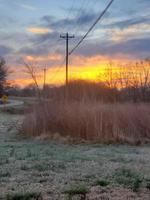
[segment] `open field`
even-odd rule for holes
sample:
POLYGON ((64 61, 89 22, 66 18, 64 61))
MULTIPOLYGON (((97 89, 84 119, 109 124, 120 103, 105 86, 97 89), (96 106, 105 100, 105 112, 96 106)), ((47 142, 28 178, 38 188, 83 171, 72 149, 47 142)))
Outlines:
POLYGON ((88 193, 86 199, 94 200, 98 199, 109 200, 131 199, 146 200, 150 200, 150 146, 142 146, 114 145, 86 144, 74 145, 39 139, 41 138, 29 139, 22 139, 20 136, 16 135, 16 131, 13 125, 15 121, 22 120, 23 116, 19 115, 0 114, 0 115, 0 199, 13 199, 12 196, 6 198, 7 194, 14 195, 20 193, 25 195, 29 192, 37 194, 40 192, 44 200, 49 199, 49 200, 64 199, 70 194, 70 199, 73 194, 80 193, 88 193), (66 190, 66 194, 62 193, 66 190))

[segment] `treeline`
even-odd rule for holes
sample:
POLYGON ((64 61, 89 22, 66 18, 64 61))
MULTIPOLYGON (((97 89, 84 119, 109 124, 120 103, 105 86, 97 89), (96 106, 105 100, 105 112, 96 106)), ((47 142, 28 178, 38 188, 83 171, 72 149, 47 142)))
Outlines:
POLYGON ((10 95, 21 96, 34 96, 39 95, 43 98, 60 99, 67 98, 70 100, 76 100, 76 101, 84 99, 89 100, 94 100, 104 102, 150 102, 150 60, 149 59, 130 65, 122 67, 118 67, 114 70, 113 64, 109 64, 105 71, 99 75, 97 82, 91 82, 87 81, 79 80, 70 81, 67 87, 63 85, 58 87, 49 85, 46 85, 41 89, 34 84, 28 86, 22 89, 16 86, 7 86, 6 89, 10 95))

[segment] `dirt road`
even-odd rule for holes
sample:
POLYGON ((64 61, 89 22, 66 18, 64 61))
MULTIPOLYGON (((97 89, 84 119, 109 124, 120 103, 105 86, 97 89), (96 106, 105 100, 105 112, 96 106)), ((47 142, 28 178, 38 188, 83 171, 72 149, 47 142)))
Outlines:
POLYGON ((7 104, 0 104, 0 108, 6 108, 11 107, 20 106, 24 104, 24 102, 22 101, 16 100, 12 100, 10 99, 7 104))

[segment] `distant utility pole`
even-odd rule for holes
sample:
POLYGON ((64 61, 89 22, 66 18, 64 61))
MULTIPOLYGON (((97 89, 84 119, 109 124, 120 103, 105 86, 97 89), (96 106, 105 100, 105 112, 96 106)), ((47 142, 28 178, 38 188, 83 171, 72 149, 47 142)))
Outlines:
POLYGON ((43 88, 45 91, 46 81, 46 71, 47 73, 46 68, 44 68, 44 77, 43 88))
POLYGON ((69 43, 69 39, 71 39, 75 37, 74 35, 70 36, 67 32, 66 35, 60 35, 60 38, 62 38, 66 40, 66 85, 68 85, 68 70, 69 56, 69 48, 68 47, 69 43))

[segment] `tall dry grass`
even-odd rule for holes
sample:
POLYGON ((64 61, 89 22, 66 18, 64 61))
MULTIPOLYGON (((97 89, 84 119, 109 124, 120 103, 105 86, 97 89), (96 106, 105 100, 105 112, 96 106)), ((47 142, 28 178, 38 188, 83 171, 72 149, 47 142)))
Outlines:
POLYGON ((37 107, 35 107, 33 113, 27 115, 23 123, 22 127, 24 133, 30 136, 38 136, 45 133, 50 134, 59 133, 63 136, 69 136, 75 139, 97 140, 103 142, 120 142, 139 143, 149 141, 150 137, 150 110, 149 105, 143 104, 136 105, 134 104, 103 104, 96 102, 64 102, 59 104, 55 103, 46 103, 37 107))
MULTIPOLYGON (((51 136, 55 135, 55 133, 59 133, 63 137, 68 136, 72 138, 80 141, 81 139, 93 141, 108 142, 113 142, 122 143, 126 142, 131 143, 137 143, 149 142, 150 138, 150 106, 147 104, 134 104, 128 103, 124 104, 114 103, 103 103, 95 98, 89 98, 85 95, 78 99, 74 100, 72 98, 68 98, 69 92, 68 93, 66 99, 64 94, 62 98, 49 101, 45 101, 34 107, 33 112, 27 115, 23 123, 22 128, 23 133, 29 136, 39 136, 43 134, 48 134, 51 136)), ((71 90, 71 94, 76 95, 81 92, 79 87, 79 90, 71 90)))

